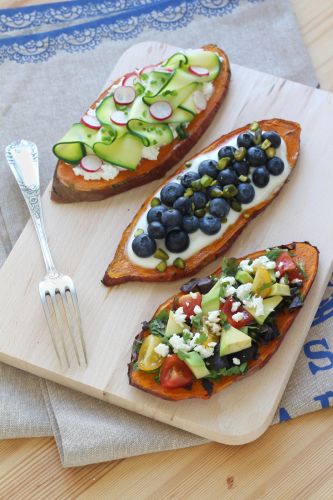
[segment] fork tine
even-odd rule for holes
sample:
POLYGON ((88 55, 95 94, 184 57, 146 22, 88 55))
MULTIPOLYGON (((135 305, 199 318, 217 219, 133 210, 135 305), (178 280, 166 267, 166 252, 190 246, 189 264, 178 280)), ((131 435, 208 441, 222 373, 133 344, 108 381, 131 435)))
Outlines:
POLYGON ((82 326, 80 313, 77 295, 76 290, 73 283, 69 283, 68 288, 73 304, 77 320, 77 324, 78 326, 81 343, 82 350, 84 355, 85 363, 88 364, 87 353, 86 348, 83 331, 82 326))
POLYGON ((50 290, 49 292, 51 300, 54 310, 58 326, 58 329, 60 333, 61 341, 63 348, 68 367, 69 368, 70 368, 70 364, 68 355, 65 343, 65 340, 62 326, 61 315, 57 301, 56 292, 55 290, 50 290))
POLYGON ((74 335, 75 333, 75 327, 73 327, 73 324, 71 316, 70 309, 66 292, 67 291, 63 288, 59 290, 62 298, 62 302, 65 313, 66 319, 67 319, 68 327, 73 346, 77 360, 77 361, 80 367, 81 366, 80 359, 75 339, 74 335))
POLYGON ((61 366, 62 366, 62 362, 61 359, 55 339, 55 331, 52 323, 50 319, 50 313, 46 297, 44 290, 40 289, 40 296, 45 316, 47 322, 51 337, 52 342, 58 359, 61 366))

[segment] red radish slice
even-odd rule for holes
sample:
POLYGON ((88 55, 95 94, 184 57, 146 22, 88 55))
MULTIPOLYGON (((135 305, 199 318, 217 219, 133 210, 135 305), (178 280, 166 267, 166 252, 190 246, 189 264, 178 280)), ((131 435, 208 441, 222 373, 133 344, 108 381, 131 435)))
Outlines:
POLYGON ((128 119, 124 112, 122 111, 116 110, 118 111, 114 111, 111 116, 111 121, 117 125, 122 126, 126 125, 128 120, 128 119))
POLYGON ((205 68, 197 66, 190 66, 189 69, 189 71, 193 74, 197 76, 207 76, 209 75, 209 71, 205 68))
POLYGON ((88 172, 94 172, 98 171, 101 167, 103 163, 101 159, 96 156, 92 155, 87 155, 81 159, 80 166, 82 169, 88 172))
POLYGON ((101 125, 96 117, 89 114, 85 114, 81 119, 81 123, 86 126, 92 129, 97 130, 101 128, 101 125))
POLYGON ((134 72, 129 73, 124 76, 122 81, 122 85, 125 86, 132 86, 138 78, 138 74, 135 70, 134 72))
POLYGON ((171 116, 173 111, 171 105, 166 101, 159 101, 152 104, 149 109, 151 116, 155 119, 159 121, 161 121, 165 120, 171 116))
POLYGON ((206 98, 201 90, 197 90, 193 92, 192 97, 196 108, 200 111, 205 110, 207 106, 206 98))
POLYGON ((154 65, 149 65, 144 67, 139 71, 139 75, 141 75, 148 72, 153 71, 151 70, 157 66, 154 65))
POLYGON ((155 70, 153 71, 157 72, 168 73, 172 73, 174 70, 172 68, 162 67, 157 67, 153 69, 155 70))
POLYGON ((126 105, 131 104, 134 100, 136 96, 136 93, 134 87, 130 86, 122 86, 117 88, 116 88, 114 92, 114 101, 118 104, 122 105, 126 105))

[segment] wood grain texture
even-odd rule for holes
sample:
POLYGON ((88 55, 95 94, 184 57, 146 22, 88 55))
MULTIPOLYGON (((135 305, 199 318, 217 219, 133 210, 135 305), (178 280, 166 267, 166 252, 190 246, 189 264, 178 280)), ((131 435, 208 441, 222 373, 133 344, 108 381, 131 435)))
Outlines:
MULTIPOLYGON (((55 442, 49 438, 0 441, 0 499, 75 499, 81 494, 84 499, 108 498, 117 499, 196 498, 200 496, 212 499, 228 498, 312 499, 331 499, 333 490, 333 408, 296 419, 281 426, 273 426, 257 441, 237 448, 214 444, 189 449, 137 457, 95 466, 65 470, 61 468, 55 442), (245 467, 241 467, 246 454, 245 467)), ((295 11, 322 88, 333 91, 333 44, 326 43, 333 37, 333 3, 329 0, 317 2, 310 0, 293 0, 295 11), (325 34, 321 28, 321 22, 313 22, 314 17, 329 23, 325 34), (326 62, 321 64, 322 57, 326 62)), ((0 3, 2 8, 23 4, 42 3, 42 0, 24 1, 6 0, 0 3)))
MULTIPOLYGON (((129 386, 127 378, 127 365, 134 336, 139 332, 141 323, 152 315, 157 306, 174 293, 180 283, 127 283, 107 290, 100 282, 107 262, 114 253, 124 229, 144 200, 156 186, 156 182, 136 189, 135 195, 130 191, 100 202, 63 205, 51 202, 47 191, 42 198, 48 237, 56 265, 74 279, 79 296, 82 320, 86 338, 89 363, 86 369, 60 367, 54 352, 37 292, 39 282, 46 271, 31 220, 27 225, 0 272, 0 301, 3 310, 0 326, 0 360, 17 367, 125 408, 216 441, 228 444, 243 444, 257 438, 268 428, 282 395, 330 276, 333 264, 331 245, 333 237, 333 220, 327 219, 324 232, 318 222, 318 211, 329 214, 333 176, 331 161, 333 150, 330 127, 333 113, 333 95, 239 66, 232 65, 233 82, 223 106, 204 136, 192 149, 194 154, 218 137, 242 124, 268 117, 281 117, 301 124, 301 154, 290 180, 275 199, 255 221, 248 224, 226 254, 237 257, 279 244, 308 240, 320 250, 318 274, 307 301, 272 360, 259 372, 218 394, 208 403, 203 401, 177 402, 160 401, 129 386), (316 211, 303 199, 310 199, 313 192, 321 193, 316 211), (320 175, 313 176, 313 166, 317 161, 318 147, 321 152, 320 175), (15 293, 7 293, 9 281, 15 293)), ((128 49, 115 66, 113 76, 127 72, 136 64, 140 66, 164 59, 179 49, 159 43, 145 42, 128 49)), ((207 275, 217 267, 218 261, 205 268, 202 275, 207 275)), ((72 348, 68 338, 68 350, 72 348)))

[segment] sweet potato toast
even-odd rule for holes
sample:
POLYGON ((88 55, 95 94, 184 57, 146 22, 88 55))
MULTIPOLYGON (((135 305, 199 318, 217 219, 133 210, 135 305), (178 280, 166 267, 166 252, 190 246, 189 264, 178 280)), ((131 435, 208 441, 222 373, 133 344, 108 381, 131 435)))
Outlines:
MULTIPOLYGON (((156 377, 156 372, 146 372, 138 369, 138 348, 149 334, 147 327, 141 331, 134 341, 131 360, 128 366, 129 383, 133 386, 164 399, 176 401, 192 398, 206 399, 242 378, 251 374, 264 366, 279 347, 288 330, 298 314, 299 310, 284 306, 273 313, 276 315, 274 321, 279 333, 277 337, 265 343, 258 342, 256 358, 249 361, 246 373, 221 377, 216 379, 208 378, 194 379, 187 386, 169 389, 161 386, 160 377, 156 377)), ((311 287, 317 273, 319 252, 316 247, 307 242, 283 245, 274 251, 290 252, 296 262, 302 262, 302 280, 294 279, 290 283, 298 282, 300 296, 303 302, 311 287)), ((179 293, 169 299, 157 309, 154 318, 164 310, 169 311, 177 305, 184 293, 179 293)), ((268 251, 264 250, 253 253, 241 259, 237 259, 238 263, 245 259, 253 260, 263 255, 268 251)), ((215 276, 220 274, 221 268, 214 273, 215 276)), ((276 268, 281 270, 280 264, 276 268)))
MULTIPOLYGON (((117 177, 111 180, 101 180, 87 181, 83 177, 75 175, 71 166, 60 159, 55 170, 51 195, 51 200, 64 203, 84 201, 98 201, 147 183, 161 177, 189 151, 202 135, 210 124, 220 105, 227 91, 230 79, 230 68, 228 58, 224 51, 214 45, 205 45, 203 49, 216 53, 222 58, 221 65, 221 71, 213 83, 214 90, 206 109, 198 114, 190 123, 187 129, 187 139, 176 139, 171 143, 161 147, 157 160, 142 159, 136 171, 122 170, 117 177)), ((109 88, 95 101, 91 108, 95 108, 97 103, 107 95, 109 88)))
MULTIPOLYGON (((227 228, 222 237, 217 239, 200 250, 186 260, 186 265, 183 269, 172 266, 168 266, 164 272, 151 268, 140 267, 132 262, 128 257, 127 248, 128 242, 142 214, 147 211, 155 194, 154 193, 145 201, 133 220, 126 229, 123 234, 115 255, 104 276, 103 283, 107 286, 117 285, 129 281, 163 282, 176 280, 186 276, 191 276, 199 270, 225 252, 249 221, 256 217, 265 207, 271 203, 283 186, 283 183, 271 196, 249 209, 244 204, 244 209, 235 222, 227 228)), ((296 164, 300 146, 300 135, 301 129, 299 124, 281 119, 271 119, 258 122, 262 130, 268 130, 278 133, 284 139, 286 147, 286 155, 292 172, 296 164)), ((216 149, 231 138, 248 130, 249 124, 223 136, 196 155, 189 159, 190 161, 216 149)), ((181 174, 186 172, 186 164, 181 167, 161 185, 164 186, 181 174)))

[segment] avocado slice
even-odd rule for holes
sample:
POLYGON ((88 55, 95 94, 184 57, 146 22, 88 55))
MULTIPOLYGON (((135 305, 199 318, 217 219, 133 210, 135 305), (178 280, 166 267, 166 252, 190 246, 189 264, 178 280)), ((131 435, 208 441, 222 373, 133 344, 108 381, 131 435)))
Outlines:
POLYGON ((194 351, 193 351, 186 353, 183 358, 185 363, 189 368, 197 379, 199 379, 208 376, 210 373, 205 364, 203 359, 201 357, 198 352, 194 351))
POLYGON ((281 296, 272 296, 274 297, 270 297, 263 300, 263 304, 264 312, 262 315, 256 315, 256 309, 252 307, 248 307, 246 306, 244 307, 256 320, 261 326, 272 311, 273 312, 283 299, 283 297, 281 296))
POLYGON ((170 337, 175 334, 179 334, 182 333, 184 328, 185 328, 185 324, 181 325, 180 324, 176 322, 175 315, 173 311, 170 311, 168 320, 166 328, 165 335, 166 337, 170 337))
POLYGON ((211 311, 214 311, 219 310, 220 304, 220 294, 221 286, 219 281, 217 281, 217 283, 212 287, 210 291, 202 296, 202 302, 201 307, 203 314, 205 314, 211 311))
POLYGON ((257 269, 253 283, 253 287, 252 289, 254 293, 262 297, 266 297, 270 295, 270 288, 273 283, 272 282, 271 276, 269 272, 266 268, 260 266, 257 269))
POLYGON ((227 329, 224 328, 221 334, 220 349, 220 356, 224 356, 230 354, 235 353, 247 348, 251 347, 252 340, 250 336, 240 330, 237 329, 230 325, 227 329))
POLYGON ((271 287, 269 295, 272 296, 279 296, 277 295, 284 296, 290 296, 290 289, 289 285, 285 284, 282 284, 276 283, 271 287))
POLYGON ((242 284, 251 283, 253 282, 253 277, 248 272, 243 270, 238 270, 235 276, 235 279, 242 284))

